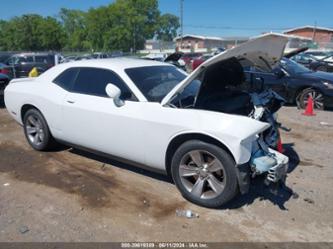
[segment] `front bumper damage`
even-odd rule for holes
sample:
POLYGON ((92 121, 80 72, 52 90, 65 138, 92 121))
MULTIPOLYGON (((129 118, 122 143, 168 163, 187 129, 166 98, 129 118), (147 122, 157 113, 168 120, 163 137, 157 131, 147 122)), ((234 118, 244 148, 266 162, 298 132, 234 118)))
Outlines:
POLYGON ((284 182, 288 171, 289 159, 288 157, 270 148, 268 148, 269 155, 267 159, 266 154, 261 158, 257 156, 252 156, 250 162, 242 165, 237 165, 237 174, 240 193, 244 194, 248 193, 250 187, 251 177, 253 178, 258 175, 266 174, 265 183, 267 186, 273 183, 277 183, 280 181, 284 182))
POLYGON ((257 175, 266 174, 266 183, 268 184, 271 182, 275 183, 279 181, 283 181, 285 180, 288 169, 289 162, 289 158, 281 153, 273 149, 268 147, 263 140, 261 136, 255 143, 252 151, 253 151, 250 161, 250 166, 253 177, 257 175))
POLYGON ((253 178, 259 175, 265 175, 265 185, 269 185, 272 183, 285 182, 286 176, 288 171, 289 163, 289 158, 283 154, 267 146, 263 138, 263 134, 259 134, 261 135, 256 135, 256 139, 252 140, 252 151, 250 159, 247 163, 237 165, 237 174, 239 189, 241 194, 245 194, 249 192, 251 181, 251 177, 253 178))
POLYGON ((286 156, 270 148, 269 149, 269 153, 275 158, 276 162, 276 164, 268 170, 267 175, 267 180, 271 182, 277 182, 281 180, 284 181, 286 177, 286 175, 288 171, 289 162, 289 158, 286 156))

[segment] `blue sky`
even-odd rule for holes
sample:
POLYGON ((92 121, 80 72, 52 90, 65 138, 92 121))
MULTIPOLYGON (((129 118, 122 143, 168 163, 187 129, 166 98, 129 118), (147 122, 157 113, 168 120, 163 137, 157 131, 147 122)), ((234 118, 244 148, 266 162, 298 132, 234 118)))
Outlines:
MULTIPOLYGON (((333 27, 333 0, 184 0, 184 33, 217 36, 250 36, 259 34, 266 31, 280 31, 286 28, 291 28, 297 26, 317 24, 319 26, 333 27)), ((8 1, 1 1, 0 14, 0 19, 8 19, 14 16, 29 13, 35 13, 43 15, 56 16, 61 7, 72 8, 86 10, 90 8, 108 4, 113 0, 35 0, 31 1, 23 0, 10 0, 8 1)), ((159 0, 160 9, 163 13, 167 12, 179 15, 180 9, 179 0, 159 0)))

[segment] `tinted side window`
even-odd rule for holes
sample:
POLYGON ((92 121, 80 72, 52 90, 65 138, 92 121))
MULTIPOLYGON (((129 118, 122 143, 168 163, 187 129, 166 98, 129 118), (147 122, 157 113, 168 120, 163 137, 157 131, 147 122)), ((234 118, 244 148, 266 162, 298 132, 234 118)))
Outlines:
POLYGON ((72 89, 73 83, 78 73, 79 69, 77 68, 70 68, 64 71, 53 80, 54 84, 55 83, 66 90, 70 91, 72 89))
POLYGON ((34 60, 33 61, 33 56, 28 56, 24 59, 26 59, 26 62, 33 62, 34 60))
POLYGON ((16 57, 16 59, 15 64, 20 63, 28 62, 27 58, 25 57, 16 57))
POLYGON ((121 91, 121 99, 126 100, 135 100, 135 97, 126 85, 116 74, 109 70, 104 69, 92 68, 80 68, 79 74, 75 81, 74 87, 73 88, 73 92, 98 96, 107 97, 105 89, 107 84, 111 83, 117 86, 121 91))

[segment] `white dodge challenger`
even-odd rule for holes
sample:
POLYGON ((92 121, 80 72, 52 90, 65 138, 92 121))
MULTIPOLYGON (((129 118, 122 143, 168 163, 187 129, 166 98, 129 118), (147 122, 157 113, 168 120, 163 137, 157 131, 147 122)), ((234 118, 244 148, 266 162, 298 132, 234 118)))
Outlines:
POLYGON ((57 65, 36 78, 13 79, 5 90, 5 102, 7 110, 16 121, 22 125, 28 142, 36 150, 42 151, 47 150, 60 143, 108 155, 169 174, 184 197, 194 203, 208 207, 219 207, 235 197, 239 192, 246 193, 250 183, 250 176, 258 174, 267 174, 267 179, 276 182, 285 176, 288 165, 288 158, 274 150, 264 146, 260 135, 271 125, 253 117, 253 106, 243 92, 235 90, 244 80, 243 68, 253 66, 269 72, 282 56, 287 39, 283 36, 269 34, 251 40, 235 48, 226 51, 208 60, 189 75, 172 65, 155 61, 125 58, 78 61, 57 65), (262 150, 261 156, 252 160, 257 150, 262 150))

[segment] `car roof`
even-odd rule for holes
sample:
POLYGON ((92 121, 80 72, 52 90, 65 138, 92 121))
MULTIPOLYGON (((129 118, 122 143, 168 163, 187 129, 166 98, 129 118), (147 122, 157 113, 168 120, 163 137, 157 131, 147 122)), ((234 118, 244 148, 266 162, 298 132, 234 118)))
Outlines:
POLYGON ((129 68, 143 67, 150 66, 171 66, 170 64, 156 61, 152 60, 148 60, 136 58, 120 57, 115 57, 117 58, 96 59, 86 60, 76 61, 65 63, 66 67, 94 67, 107 68, 119 70, 123 70, 129 68))
POLYGON ((55 55, 52 53, 17 53, 15 54, 11 55, 13 56, 44 56, 55 55))
POLYGON ((56 77, 62 72, 67 69, 77 67, 86 67, 99 68, 108 69, 113 71, 117 73, 122 73, 125 69, 132 68, 142 67, 155 66, 166 66, 175 67, 168 63, 160 62, 152 60, 147 60, 135 58, 121 57, 114 57, 116 58, 95 59, 85 60, 73 61, 59 64, 49 69, 37 78, 42 81, 45 80, 52 80, 56 77))

